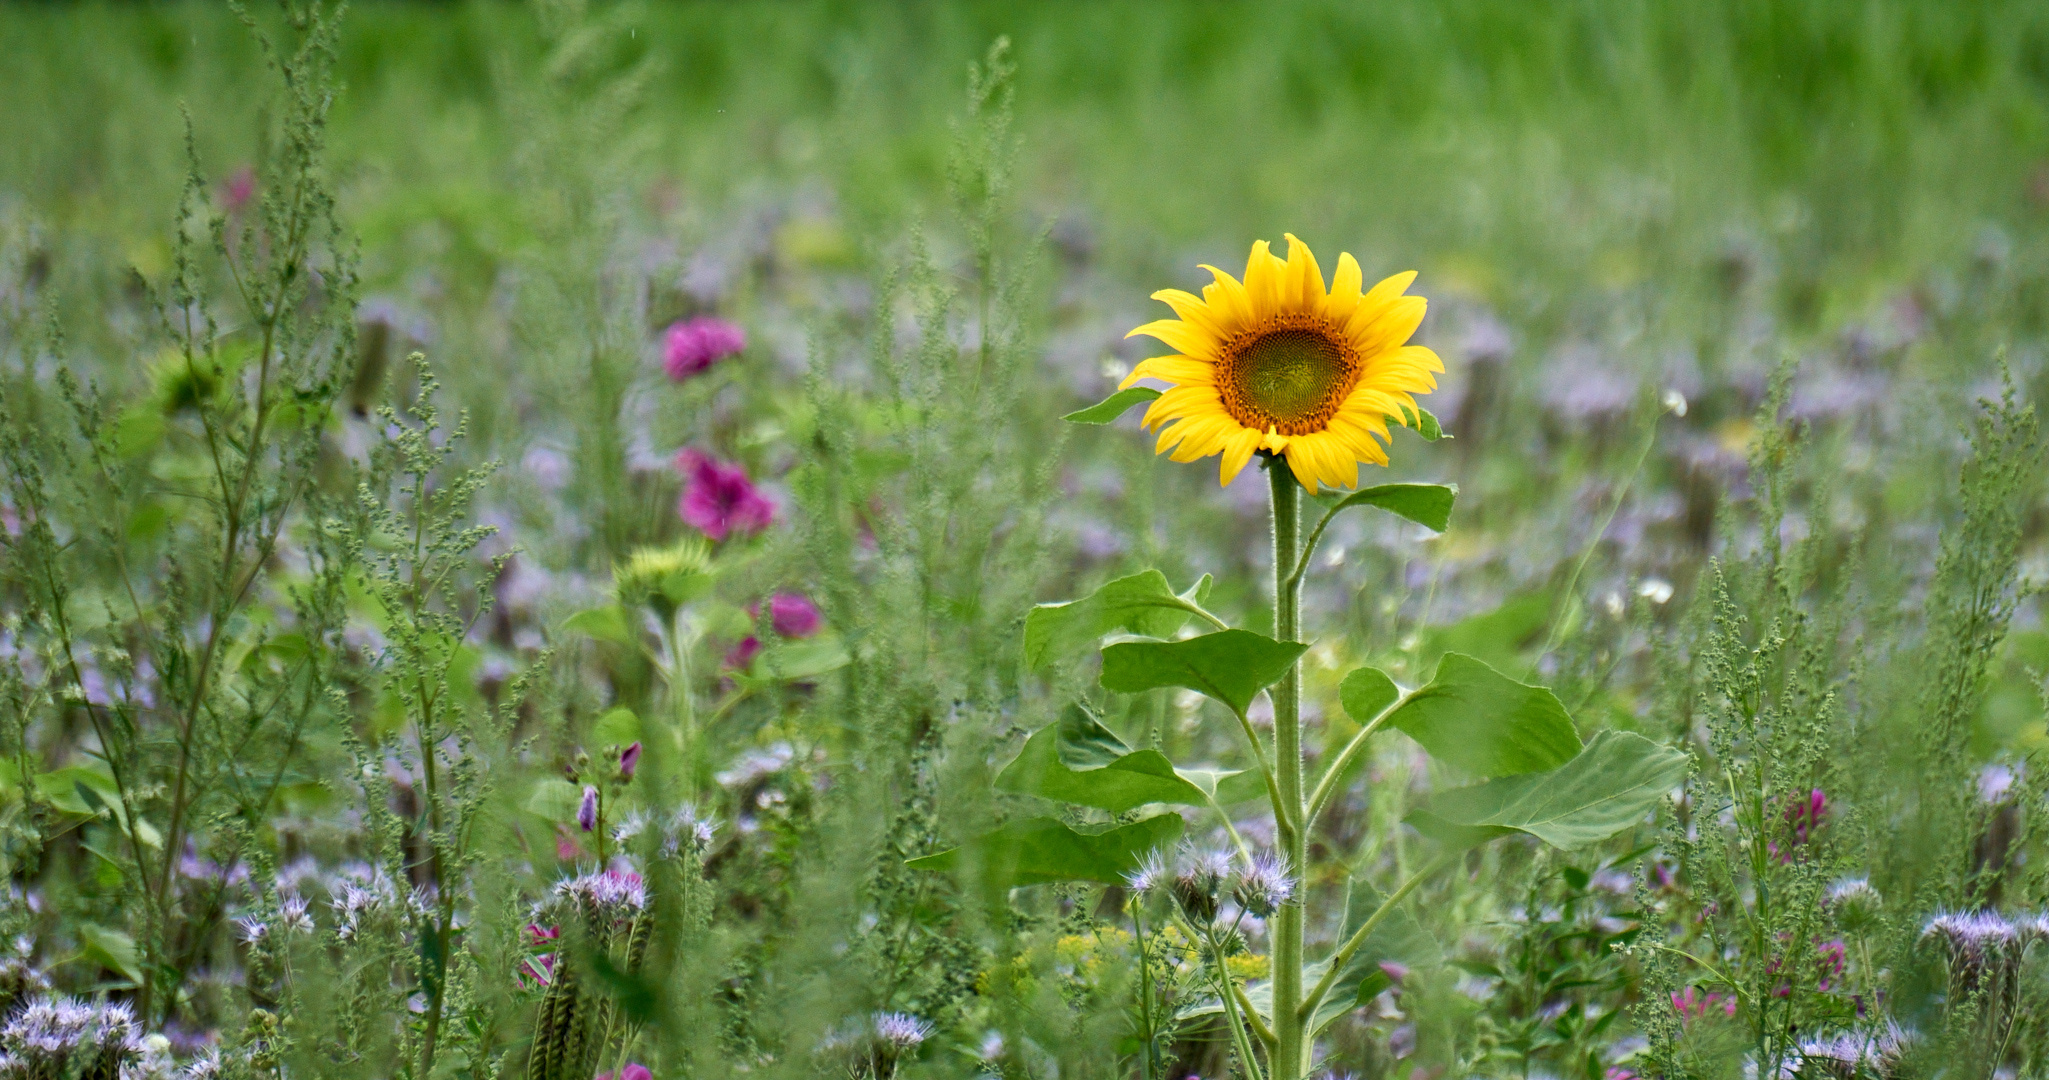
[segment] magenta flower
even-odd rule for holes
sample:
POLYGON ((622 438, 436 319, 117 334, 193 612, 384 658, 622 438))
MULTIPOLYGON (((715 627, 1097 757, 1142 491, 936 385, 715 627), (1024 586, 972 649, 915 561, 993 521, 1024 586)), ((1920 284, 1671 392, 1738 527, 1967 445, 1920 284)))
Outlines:
POLYGON ((702 316, 673 324, 666 331, 664 345, 664 363, 667 374, 674 380, 682 381, 701 373, 719 360, 743 351, 746 343, 744 332, 736 325, 711 316, 702 316))
POLYGON ((616 1074, 609 1071, 598 1074, 597 1080, 652 1080, 653 1075, 650 1069, 638 1063, 628 1063, 620 1070, 616 1074))
POLYGON ((643 751, 642 743, 636 740, 622 752, 620 760, 620 776, 623 781, 632 781, 643 751))
POLYGON ((749 480, 741 465, 721 463, 698 451, 686 449, 677 454, 676 464, 687 480, 678 507, 678 513, 682 520, 715 541, 722 541, 731 533, 752 534, 767 528, 774 519, 775 507, 749 480))
POLYGON ((1821 826, 1828 811, 1828 801, 1824 792, 1816 787, 1807 796, 1791 800, 1785 811, 1785 816, 1792 830, 1794 844, 1806 844, 1812 837, 1813 832, 1821 826))
POLYGON ((598 817, 599 801, 598 789, 592 785, 586 785, 583 790, 581 802, 577 814, 577 823, 585 833, 591 832, 595 829, 598 817))
POLYGON ((1718 992, 1701 993, 1694 987, 1688 986, 1681 992, 1674 992, 1670 996, 1673 1007, 1683 1020, 1689 1023, 1714 1011, 1721 1011, 1725 1016, 1734 1017, 1738 1002, 1732 997, 1728 997, 1718 992))
POLYGON ((804 595, 793 593, 778 593, 771 599, 769 607, 772 626, 778 635, 785 638, 805 638, 817 634, 822 622, 822 617, 816 606, 804 595))
POLYGON ((256 185, 256 176, 252 166, 244 165, 237 168, 224 183, 222 193, 226 209, 231 213, 239 213, 252 199, 256 185))
POLYGON ((728 652, 724 659, 724 666, 728 669, 745 671, 762 650, 762 644, 756 636, 749 635, 728 652))

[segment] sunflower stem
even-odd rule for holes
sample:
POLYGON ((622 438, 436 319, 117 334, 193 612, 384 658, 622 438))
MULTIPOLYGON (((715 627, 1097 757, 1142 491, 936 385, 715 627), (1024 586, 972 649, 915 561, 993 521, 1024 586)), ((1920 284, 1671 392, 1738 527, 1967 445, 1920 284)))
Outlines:
MULTIPOLYGON (((1272 951, 1273 1024, 1275 1043, 1269 1069, 1271 1080, 1299 1080, 1305 1068, 1304 1023, 1298 1012, 1302 994, 1302 964, 1304 945, 1304 910, 1299 900, 1283 905, 1274 915, 1272 951)), ((1302 829, 1302 754, 1299 707, 1300 677, 1298 664, 1268 690, 1274 707, 1276 782, 1273 789, 1277 841, 1287 860, 1298 873, 1306 866, 1306 838, 1302 829)), ((1285 459, 1276 456, 1267 460, 1273 523, 1274 637, 1283 642, 1299 641, 1299 556, 1301 488, 1285 459)))

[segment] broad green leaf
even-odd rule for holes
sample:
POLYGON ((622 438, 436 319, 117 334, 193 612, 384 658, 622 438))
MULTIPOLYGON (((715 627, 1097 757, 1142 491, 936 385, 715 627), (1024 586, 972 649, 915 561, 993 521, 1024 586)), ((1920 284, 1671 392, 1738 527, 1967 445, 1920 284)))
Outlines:
POLYGON ((1073 704, 1065 711, 1060 722, 1032 734, 1018 756, 995 777, 995 788, 1120 813, 1151 803, 1207 805, 1212 792, 1178 773, 1165 756, 1151 749, 1133 751, 1082 706, 1073 704))
POLYGON ((1602 731, 1580 754, 1565 765, 1550 772, 1505 777, 1434 796, 1406 820, 1421 832, 1454 847, 1470 847, 1504 835, 1523 832, 1557 848, 1574 848, 1608 838, 1638 822, 1685 778, 1690 764, 1686 754, 1633 733, 1602 731))
MULTIPOLYGON (((1380 964, 1392 962, 1414 970, 1443 964, 1444 956, 1439 943, 1399 904, 1382 919, 1342 970, 1311 1019, 1309 1029, 1313 1038, 1332 1022, 1369 1001, 1393 983, 1380 964)), ((1342 932, 1336 938, 1341 945, 1385 902, 1385 896, 1363 877, 1355 876, 1350 883, 1342 932)), ((1314 978, 1306 978, 1305 987, 1313 987, 1329 964, 1320 961, 1314 978)))
POLYGON ((1161 396, 1161 391, 1143 387, 1130 387, 1116 392, 1097 404, 1084 409, 1064 415, 1062 419, 1068 422, 1093 425, 1105 425, 1114 421, 1135 404, 1154 400, 1161 396))
POLYGON ((1348 716, 1361 726, 1369 723, 1400 697, 1400 689, 1392 679, 1377 668, 1364 667, 1350 673, 1341 681, 1339 689, 1340 702, 1348 716))
POLYGON ((1358 490, 1327 506, 1330 513, 1356 506, 1374 506, 1441 533, 1447 529, 1458 491, 1457 486, 1414 483, 1398 483, 1373 486, 1358 490))
POLYGON ((1032 818, 1012 821, 955 849, 906 861, 907 868, 941 871, 967 869, 978 874, 985 888, 996 893, 1016 886, 1069 881, 1120 884, 1147 854, 1170 846, 1180 838, 1185 823, 1178 814, 1166 813, 1121 826, 1077 830, 1054 818, 1032 818))
POLYGON ((581 801, 582 789, 578 785, 559 777, 541 779, 536 783, 525 804, 527 811, 550 821, 565 822, 574 820, 581 801))
POLYGON ((1213 796, 1219 806, 1230 806, 1268 798, 1268 792, 1262 775, 1256 770, 1226 770, 1179 768, 1177 774, 1213 796))
POLYGON ((1170 686, 1196 690, 1229 706, 1242 715, 1258 692, 1283 678, 1308 646, 1301 643, 1285 643, 1245 630, 1233 629, 1173 642, 1123 642, 1104 648, 1101 684, 1109 690, 1129 693, 1170 686))
POLYGON ((1054 662, 1094 646, 1103 636, 1119 630, 1160 639, 1179 631, 1191 616, 1190 604, 1199 605, 1206 598, 1213 579, 1205 574, 1187 593, 1175 595, 1162 572, 1154 569, 1108 582, 1085 599, 1038 605, 1026 616, 1024 632, 1025 659, 1029 670, 1040 670, 1054 662))
POLYGON ((1404 424, 1428 442, 1452 437, 1444 432, 1438 419, 1428 410, 1416 405, 1413 409, 1404 407, 1404 424))
POLYGON ((86 766, 68 766, 35 775, 35 781, 40 794, 60 811, 85 816, 98 816, 103 810, 116 819, 123 817, 119 786, 108 772, 86 766))
POLYGON ((1560 767, 1580 752, 1581 743, 1570 717, 1551 690, 1515 682, 1475 658, 1448 652, 1441 660, 1433 680, 1397 707, 1389 721, 1425 747, 1433 756, 1484 778, 1539 772, 1560 767))
POLYGON ((133 984, 140 985, 143 976, 139 949, 133 938, 126 933, 89 923, 79 925, 78 934, 84 957, 104 968, 116 972, 133 984))
POLYGON ((563 631, 584 634, 595 639, 611 641, 630 646, 639 645, 639 635, 627 609, 615 604, 577 612, 563 622, 563 631))
POLYGON ((851 661, 844 644, 836 634, 827 633, 808 639, 785 641, 769 645, 754 659, 744 677, 758 683, 769 683, 810 679, 847 666, 851 661))
POLYGON ((641 722, 631 708, 616 707, 600 715, 593 725, 591 733, 591 742, 594 747, 625 746, 641 739, 641 722))

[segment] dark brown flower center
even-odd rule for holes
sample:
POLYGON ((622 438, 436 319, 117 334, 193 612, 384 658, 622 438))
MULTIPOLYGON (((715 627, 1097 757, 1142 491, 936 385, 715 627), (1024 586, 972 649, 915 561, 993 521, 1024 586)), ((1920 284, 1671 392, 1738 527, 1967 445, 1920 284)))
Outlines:
POLYGON ((1246 427, 1293 436, 1321 431, 1356 384, 1360 366, 1353 351, 1344 345, 1341 338, 1316 321, 1299 325, 1281 325, 1239 336, 1224 347, 1217 383, 1224 410, 1246 427))

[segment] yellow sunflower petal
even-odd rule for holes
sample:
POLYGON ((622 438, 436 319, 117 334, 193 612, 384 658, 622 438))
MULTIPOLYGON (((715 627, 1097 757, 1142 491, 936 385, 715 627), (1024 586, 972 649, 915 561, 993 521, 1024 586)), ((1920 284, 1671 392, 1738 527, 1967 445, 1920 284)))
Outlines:
POLYGON ((1154 337, 1182 354, 1199 356, 1213 353, 1218 345, 1216 338, 1195 324, 1177 320, 1158 320, 1139 327, 1128 333, 1126 337, 1145 335, 1154 337))
POLYGON ((1191 428, 1190 434, 1170 453, 1170 460, 1185 463, 1216 453, 1225 445, 1226 440, 1241 428, 1227 418, 1204 418, 1192 419, 1176 425, 1174 429, 1191 428))
POLYGON ((1269 313, 1282 310, 1281 289, 1286 265, 1271 253, 1268 241, 1260 240, 1253 244, 1248 259, 1244 283, 1254 313, 1269 313))
POLYGON ((1243 284, 1227 272, 1206 263, 1199 267, 1210 272, 1215 280, 1203 288, 1203 297, 1226 337, 1235 334, 1254 321, 1255 313, 1249 296, 1243 284))
POLYGON ((1177 385, 1211 385, 1214 377, 1214 365, 1207 361, 1177 355, 1151 358, 1140 362, 1119 384, 1119 389, 1127 388, 1139 380, 1146 378, 1160 379, 1177 385))
POLYGON ((1321 306, 1320 313, 1339 327, 1345 325, 1356 310, 1362 298, 1361 290, 1363 274, 1356 260, 1348 253, 1341 253, 1335 273, 1331 281, 1329 291, 1321 306))
POLYGON ((1363 298, 1364 302, 1374 305, 1383 304, 1403 294, 1418 275, 1416 271, 1406 271, 1381 279, 1363 298))
POLYGON ((1173 419, 1209 415, 1222 416, 1221 404, 1216 389, 1206 386, 1177 386, 1166 391, 1150 405, 1141 426, 1154 427, 1173 419))
POLYGON ((1183 290, 1175 289, 1165 289, 1153 293, 1151 298, 1168 304, 1180 318, 1220 341, 1231 333, 1223 327, 1218 311, 1213 310, 1203 299, 1183 290))
POLYGON ((1242 428, 1225 438, 1220 466, 1220 485, 1228 486, 1249 462, 1262 440, 1262 435, 1256 429, 1242 428))
POLYGON ((1326 296, 1324 281, 1318 264, 1310 247, 1291 234, 1283 234, 1289 245, 1282 291, 1283 302, 1290 310, 1308 312, 1319 310, 1326 296))
POLYGON ((1406 343, 1419 326, 1427 311, 1427 301, 1422 297, 1401 296, 1376 310, 1363 302, 1348 324, 1347 331, 1362 356, 1371 357, 1393 350, 1406 343))

